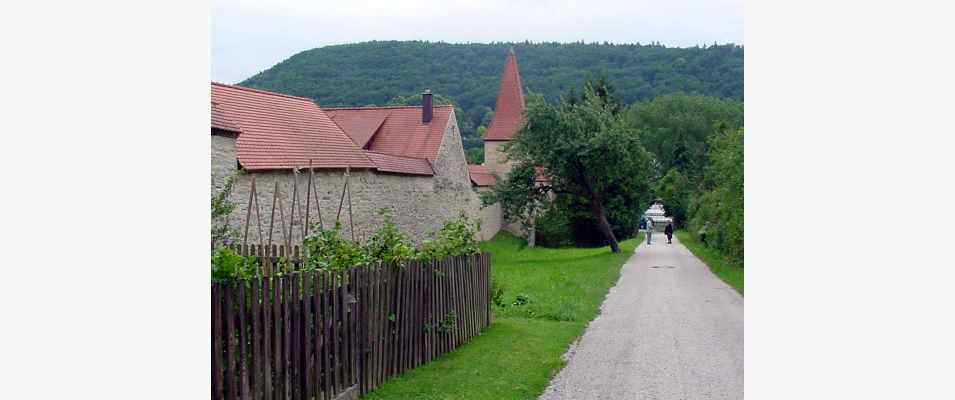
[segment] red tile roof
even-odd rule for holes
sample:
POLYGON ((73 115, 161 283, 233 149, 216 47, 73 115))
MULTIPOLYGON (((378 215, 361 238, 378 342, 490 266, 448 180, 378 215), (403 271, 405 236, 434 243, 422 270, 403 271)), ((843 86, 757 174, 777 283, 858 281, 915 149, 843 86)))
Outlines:
POLYGON ((480 187, 493 186, 496 182, 496 177, 484 164, 480 165, 468 164, 468 169, 471 181, 475 185, 480 187))
POLYGON ((227 117, 222 109, 213 101, 211 104, 211 124, 212 128, 225 130, 226 131, 236 132, 236 133, 240 132, 239 128, 227 117))
POLYGON ((429 161, 425 159, 399 156, 383 154, 365 150, 365 154, 375 163, 378 171, 420 175, 433 175, 433 170, 429 161))
POLYGON ((422 106, 338 108, 325 108, 326 113, 360 146, 376 153, 426 159, 433 162, 437 157, 438 150, 453 109, 451 105, 439 106, 435 105, 432 120, 425 125, 422 121, 422 106))
POLYGON ((502 77, 492 121, 483 139, 487 141, 503 141, 510 140, 522 124, 525 105, 521 81, 515 55, 512 48, 508 54, 502 77))
POLYGON ((217 83, 211 83, 211 97, 222 117, 234 123, 241 132, 236 141, 237 157, 243 168, 250 170, 283 169, 307 166, 311 159, 313 167, 322 168, 376 168, 376 166, 364 153, 311 99, 217 83))

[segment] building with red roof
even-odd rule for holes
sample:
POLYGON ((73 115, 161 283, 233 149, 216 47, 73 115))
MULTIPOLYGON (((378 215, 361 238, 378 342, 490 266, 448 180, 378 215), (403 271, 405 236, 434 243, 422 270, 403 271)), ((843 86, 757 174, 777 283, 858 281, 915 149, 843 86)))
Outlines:
MULTIPOLYGON (((226 176, 236 175, 232 198, 237 205, 229 222, 245 236, 246 217, 250 218, 253 243, 287 241, 299 243, 304 232, 303 209, 308 203, 314 223, 321 208, 324 227, 330 227, 336 216, 352 215, 356 237, 367 237, 381 225, 380 209, 390 209, 399 228, 417 240, 461 213, 482 219, 482 238, 491 238, 500 227, 500 217, 487 214, 473 189, 453 106, 433 106, 431 92, 423 92, 423 106, 335 108, 322 108, 311 99, 231 85, 211 83, 211 108, 212 166, 214 185, 221 187, 226 176), (351 213, 339 212, 347 168, 351 213), (253 178, 256 183, 257 204, 249 201, 253 178), (258 227, 273 228, 259 240, 258 227), (314 186, 309 192, 308 179, 311 174, 314 186)), ((343 221, 346 234, 351 234, 351 223, 343 221)))
POLYGON ((501 146, 512 138, 518 131, 523 123, 525 104, 522 83, 518 68, 517 60, 514 51, 510 49, 507 56, 502 74, 494 111, 493 117, 489 127, 484 136, 485 164, 489 170, 498 175, 505 174, 510 171, 511 165, 501 150, 501 146))
MULTIPOLYGON (((508 160, 501 147, 512 139, 521 128, 524 122, 525 102, 522 82, 519 71, 516 56, 512 47, 508 52, 502 73, 493 116, 492 120, 483 138, 484 144, 484 163, 480 165, 468 165, 472 184, 479 190, 487 190, 511 170, 513 162, 508 160)), ((525 229, 517 223, 507 224, 502 220, 502 228, 518 235, 525 235, 525 229)), ((550 180, 543 168, 537 166, 535 182, 539 185, 547 184, 550 180)), ((495 204, 486 208, 496 207, 497 212, 500 213, 500 204, 495 204)), ((528 238, 529 243, 533 243, 534 239, 532 232, 528 238)))

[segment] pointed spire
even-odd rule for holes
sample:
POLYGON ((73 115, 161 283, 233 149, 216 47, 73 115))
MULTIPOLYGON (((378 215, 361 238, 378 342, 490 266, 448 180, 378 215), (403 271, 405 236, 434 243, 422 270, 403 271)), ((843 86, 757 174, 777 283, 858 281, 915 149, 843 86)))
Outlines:
POLYGON ((512 46, 508 52, 495 107, 493 119, 483 139, 503 141, 510 140, 516 132, 522 122, 525 105, 521 80, 518 69, 516 57, 512 46))

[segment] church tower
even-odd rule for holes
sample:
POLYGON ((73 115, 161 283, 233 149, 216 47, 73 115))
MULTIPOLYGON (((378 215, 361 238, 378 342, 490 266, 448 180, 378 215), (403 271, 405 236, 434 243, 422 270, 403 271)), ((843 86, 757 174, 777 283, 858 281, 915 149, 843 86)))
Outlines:
POLYGON ((508 53, 497 97, 492 121, 484 136, 485 164, 490 172, 501 177, 510 171, 512 162, 506 161, 500 147, 515 135, 523 121, 523 116, 525 105, 522 84, 518 69, 516 57, 512 47, 508 53))

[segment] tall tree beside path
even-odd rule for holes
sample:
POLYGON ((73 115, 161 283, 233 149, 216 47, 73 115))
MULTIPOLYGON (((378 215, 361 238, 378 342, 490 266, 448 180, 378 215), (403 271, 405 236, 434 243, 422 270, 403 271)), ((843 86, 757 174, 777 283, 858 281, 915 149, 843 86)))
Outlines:
POLYGON ((710 138, 708 160, 704 172, 703 191, 693 199, 689 208, 691 233, 698 236, 700 231, 706 231, 704 240, 706 244, 717 249, 734 261, 742 264, 744 255, 744 130, 741 128, 736 130, 717 134, 710 138))
POLYGON ((506 156, 516 164, 511 172, 484 196, 486 202, 500 201, 505 218, 529 223, 543 207, 550 193, 566 196, 589 206, 600 231, 613 252, 620 252, 618 241, 607 218, 608 193, 625 192, 635 187, 643 187, 648 182, 651 156, 642 146, 637 132, 618 115, 619 106, 608 93, 612 93, 603 82, 587 84, 581 97, 571 96, 562 98, 559 104, 550 104, 540 94, 531 94, 528 98, 525 124, 505 148, 506 156), (546 174, 547 180, 535 179, 539 174, 546 174))
POLYGON ((687 179, 696 190, 703 179, 703 170, 707 162, 709 147, 708 139, 714 134, 733 131, 743 126, 743 102, 738 100, 676 93, 661 96, 648 100, 634 103, 624 113, 625 119, 641 132, 641 139, 647 150, 654 154, 660 176, 674 169, 687 179))

